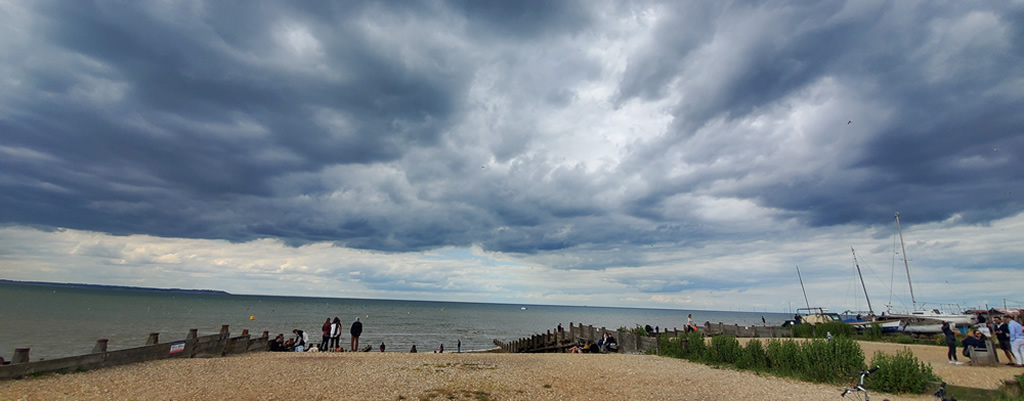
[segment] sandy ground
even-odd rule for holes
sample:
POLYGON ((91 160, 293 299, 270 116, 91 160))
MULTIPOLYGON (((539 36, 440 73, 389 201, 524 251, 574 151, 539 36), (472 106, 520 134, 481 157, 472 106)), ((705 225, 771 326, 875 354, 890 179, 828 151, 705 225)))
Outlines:
MULTIPOLYGON (((465 353, 461 354, 353 353, 253 353, 225 358, 164 360, 64 375, 54 375, 0 382, 0 400, 454 400, 841 400, 839 386, 807 383, 746 372, 715 368, 682 360, 645 355, 535 354, 465 353)), ((932 363, 936 372, 950 383, 995 388, 1000 380, 1024 373, 1024 369, 1003 366, 992 368, 947 365, 942 347, 909 346, 921 359, 932 363)), ((901 345, 861 343, 868 359, 876 350, 895 352, 901 345)), ((931 396, 872 394, 874 400, 932 400, 931 396)))

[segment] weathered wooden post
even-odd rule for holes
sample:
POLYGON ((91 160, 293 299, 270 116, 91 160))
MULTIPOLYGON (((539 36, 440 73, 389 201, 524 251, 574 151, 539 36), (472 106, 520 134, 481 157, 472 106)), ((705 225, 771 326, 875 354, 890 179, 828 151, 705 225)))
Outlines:
POLYGON ((98 339, 92 351, 92 353, 103 353, 107 352, 108 340, 109 339, 98 339))
POLYGON ((16 348, 15 353, 12 359, 11 363, 15 364, 20 363, 25 363, 29 362, 29 358, 30 348, 16 348))
POLYGON ((269 339, 269 332, 267 331, 263 331, 261 338, 264 339, 269 339))
POLYGON ((224 337, 227 337, 229 334, 229 325, 222 325, 222 327, 219 334, 220 334, 224 337))
POLYGON ((190 329, 188 334, 186 338, 186 341, 195 340, 197 339, 197 329, 190 329))
POLYGON ((145 345, 153 345, 158 344, 159 334, 160 333, 150 333, 147 340, 145 345))
POLYGON ((242 334, 241 332, 241 336, 248 336, 249 334, 249 333, 248 329, 243 329, 242 334))

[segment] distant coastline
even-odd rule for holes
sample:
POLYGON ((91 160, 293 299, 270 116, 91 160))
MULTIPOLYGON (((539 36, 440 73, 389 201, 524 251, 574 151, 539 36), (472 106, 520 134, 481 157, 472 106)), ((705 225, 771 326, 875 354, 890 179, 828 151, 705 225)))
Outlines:
POLYGON ((166 293, 188 293, 230 295, 230 293, 221 290, 199 289, 163 288, 112 285, 71 283, 44 282, 38 281, 20 281, 16 280, 0 279, 0 284, 9 284, 28 285, 44 287, 78 288, 97 289, 110 289, 157 292, 166 293))

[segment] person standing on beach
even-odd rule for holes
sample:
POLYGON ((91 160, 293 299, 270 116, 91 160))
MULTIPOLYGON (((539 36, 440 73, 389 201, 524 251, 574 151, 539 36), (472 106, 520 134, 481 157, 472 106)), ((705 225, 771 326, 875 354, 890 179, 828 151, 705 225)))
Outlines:
POLYGON ((457 345, 457 353, 461 353, 461 339, 459 339, 457 345))
POLYGON ((950 326, 949 322, 943 322, 941 328, 945 336, 945 343, 948 348, 947 357, 950 364, 962 365, 962 363, 957 360, 956 347, 956 337, 950 326))
POLYGON ((331 330, 331 321, 330 317, 327 317, 324 324, 322 326, 322 341, 319 347, 320 351, 327 351, 329 345, 331 330))
POLYGON ((359 337, 362 332, 362 324, 357 317, 354 323, 353 321, 350 331, 351 336, 350 345, 350 350, 354 352, 358 349, 359 343, 359 337))
POLYGON ((1016 360, 1016 367, 1024 367, 1024 329, 1020 323, 1015 319, 1010 318, 1008 324, 1009 338, 1010 340, 1012 352, 1016 360))
POLYGON ((340 319, 336 316, 333 320, 331 325, 330 340, 330 345, 329 350, 340 350, 340 338, 342 330, 342 325, 340 319))

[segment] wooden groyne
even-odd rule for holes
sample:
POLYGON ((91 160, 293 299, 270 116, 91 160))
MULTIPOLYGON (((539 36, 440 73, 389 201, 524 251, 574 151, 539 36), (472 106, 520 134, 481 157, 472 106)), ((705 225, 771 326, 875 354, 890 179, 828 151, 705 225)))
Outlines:
POLYGON ((256 351, 266 351, 269 347, 269 333, 265 330, 260 337, 252 338, 247 330, 243 330, 240 336, 231 337, 227 325, 223 325, 219 333, 213 335, 197 336, 198 329, 191 329, 184 340, 159 343, 159 333, 150 333, 144 346, 114 351, 107 351, 108 339, 99 339, 90 354, 46 360, 29 361, 30 348, 17 348, 10 364, 0 365, 0 380, 16 378, 36 374, 80 371, 169 358, 217 357, 256 351))
MULTIPOLYGON (((623 332, 602 327, 598 328, 580 323, 578 326, 570 323, 567 330, 548 330, 544 333, 536 334, 513 341, 505 342, 495 339, 494 343, 502 352, 519 353, 551 353, 566 352, 580 342, 591 341, 595 343, 603 337, 605 333, 611 333, 616 339, 619 353, 646 353, 657 349, 659 336, 677 337, 686 333, 675 328, 659 332, 649 333, 645 336, 635 332, 623 332)), ((789 329, 770 326, 741 326, 737 324, 727 325, 721 322, 714 324, 706 321, 703 327, 698 326, 697 330, 704 336, 727 335, 738 337, 758 337, 762 338, 789 337, 793 334, 789 329)))

